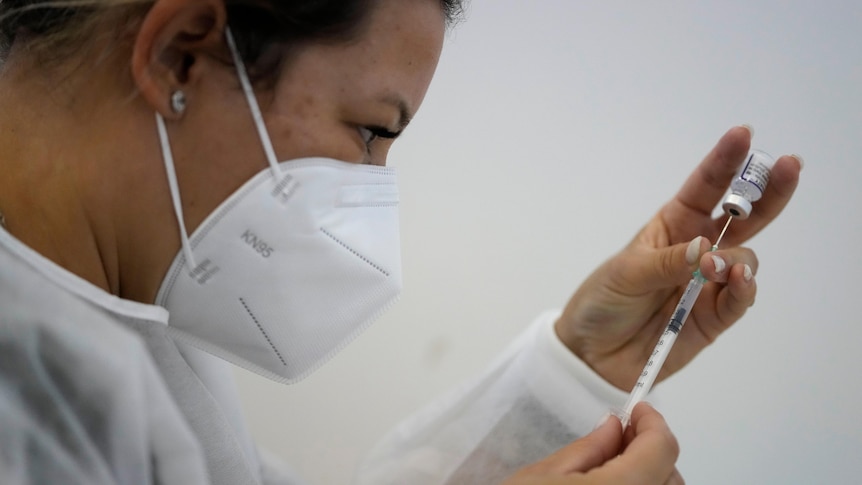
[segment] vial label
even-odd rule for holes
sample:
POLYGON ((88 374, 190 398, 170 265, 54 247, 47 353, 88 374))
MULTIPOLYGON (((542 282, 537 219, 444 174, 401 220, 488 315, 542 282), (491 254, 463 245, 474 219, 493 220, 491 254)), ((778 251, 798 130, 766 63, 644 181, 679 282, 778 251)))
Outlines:
POLYGON ((769 167, 757 159, 757 154, 751 153, 740 176, 740 178, 754 185, 763 193, 769 180, 770 172, 769 167))

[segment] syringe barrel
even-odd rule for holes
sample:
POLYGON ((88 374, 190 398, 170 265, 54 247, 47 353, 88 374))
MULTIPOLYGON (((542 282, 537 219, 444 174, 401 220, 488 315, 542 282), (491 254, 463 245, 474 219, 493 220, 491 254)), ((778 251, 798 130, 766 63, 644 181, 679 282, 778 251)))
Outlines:
POLYGON ((631 392, 627 402, 622 410, 614 412, 621 420, 625 428, 628 424, 632 411, 636 404, 644 399, 651 389, 674 343, 702 289, 703 285, 706 281, 698 270, 689 282, 664 331, 631 392))

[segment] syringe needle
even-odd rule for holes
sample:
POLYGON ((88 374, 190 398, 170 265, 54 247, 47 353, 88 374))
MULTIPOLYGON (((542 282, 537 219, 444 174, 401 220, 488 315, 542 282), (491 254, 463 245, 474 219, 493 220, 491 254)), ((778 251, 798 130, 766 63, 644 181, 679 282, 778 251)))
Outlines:
POLYGON ((732 216, 729 216, 718 238, 714 244, 713 246, 713 250, 717 249, 721 240, 725 234, 727 230, 732 219, 732 216))

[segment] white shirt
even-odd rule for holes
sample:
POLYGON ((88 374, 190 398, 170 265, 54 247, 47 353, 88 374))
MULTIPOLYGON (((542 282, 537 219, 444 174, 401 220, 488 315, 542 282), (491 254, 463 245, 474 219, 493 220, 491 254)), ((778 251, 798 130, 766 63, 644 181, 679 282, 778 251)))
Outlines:
MULTIPOLYGON (((168 314, 163 308, 120 299, 57 266, 0 229, 0 430, 0 477, 16 477, 11 484, 44 483, 39 470, 71 470, 61 483, 127 483, 151 483, 156 475, 159 483, 276 484, 300 483, 287 468, 264 466, 244 424, 230 369, 225 361, 177 343, 167 335, 168 314), (31 456, 27 443, 36 440, 45 446, 44 456, 31 456), (77 442, 65 442, 69 428, 82 435, 77 442), (58 387, 50 383, 58 378, 66 384, 58 387)), ((623 403, 626 395, 600 378, 561 344, 552 327, 559 313, 549 312, 539 317, 482 375, 434 402, 391 432, 370 454, 357 472, 356 484, 496 483, 521 467, 588 433, 609 407, 623 403)))

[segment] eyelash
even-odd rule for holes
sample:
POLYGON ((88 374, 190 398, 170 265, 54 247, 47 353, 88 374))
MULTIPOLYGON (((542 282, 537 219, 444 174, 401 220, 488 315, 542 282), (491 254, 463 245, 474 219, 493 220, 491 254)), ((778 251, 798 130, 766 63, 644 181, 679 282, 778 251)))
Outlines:
POLYGON ((371 143, 378 138, 391 139, 397 138, 400 134, 400 132, 393 132, 379 126, 360 126, 358 129, 363 140, 366 144, 366 146, 370 146, 371 143))

